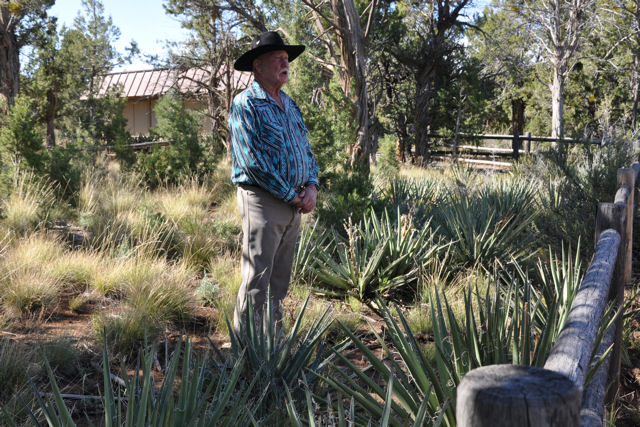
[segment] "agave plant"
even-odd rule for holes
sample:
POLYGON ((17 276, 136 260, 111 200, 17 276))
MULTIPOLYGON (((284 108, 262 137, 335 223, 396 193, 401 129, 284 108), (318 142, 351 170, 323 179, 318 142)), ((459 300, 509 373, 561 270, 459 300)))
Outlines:
POLYGON ((315 259, 314 270, 317 286, 315 290, 321 294, 342 298, 352 296, 368 304, 377 294, 388 295, 403 291, 410 285, 415 284, 420 271, 437 256, 446 245, 436 241, 430 228, 426 226, 419 230, 414 229, 410 217, 398 215, 398 219, 393 221, 386 210, 380 218, 371 210, 363 222, 357 227, 351 224, 346 225, 348 239, 342 239, 338 235, 319 251, 315 259))

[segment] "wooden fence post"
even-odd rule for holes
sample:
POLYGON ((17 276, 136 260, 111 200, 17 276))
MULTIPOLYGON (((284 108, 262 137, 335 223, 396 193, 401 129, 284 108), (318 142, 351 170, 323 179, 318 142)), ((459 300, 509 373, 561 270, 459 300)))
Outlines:
POLYGON ((529 155, 531 151, 531 132, 527 132, 526 134, 525 147, 525 151, 527 155, 529 155))
POLYGON ((513 138, 512 143, 513 155, 513 159, 517 161, 519 157, 520 140, 520 136, 518 130, 514 130, 513 138))
POLYGON ((578 427, 581 404, 581 392, 569 378, 559 373, 539 368, 505 364, 507 365, 493 365, 477 368, 466 374, 457 389, 456 422, 459 427, 530 427, 549 426, 578 427))
POLYGON ((632 281, 632 246, 633 226, 635 182, 635 171, 631 168, 619 168, 617 174, 617 182, 618 188, 622 187, 626 187, 629 189, 627 197, 627 200, 615 200, 616 203, 625 202, 627 206, 626 220, 626 253, 624 273, 624 281, 626 285, 632 281))
MULTIPOLYGON (((621 307, 624 303, 624 269, 626 258, 626 221, 627 205, 622 203, 599 203, 596 221, 596 242, 602 231, 611 228, 617 231, 620 235, 621 240, 617 257, 616 266, 611 282, 609 297, 610 300, 615 301, 615 308, 621 307)), ((611 354, 611 362, 609 368, 609 377, 611 384, 607 394, 607 401, 612 402, 618 389, 619 383, 621 356, 623 321, 623 316, 619 316, 616 322, 616 329, 613 348, 611 354)))

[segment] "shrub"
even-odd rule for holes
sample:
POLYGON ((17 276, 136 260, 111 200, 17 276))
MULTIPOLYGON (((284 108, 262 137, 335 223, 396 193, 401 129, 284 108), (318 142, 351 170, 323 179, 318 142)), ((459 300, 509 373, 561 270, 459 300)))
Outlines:
POLYGON ((162 183, 178 183, 181 177, 189 173, 194 173, 202 176, 210 170, 210 165, 214 164, 213 159, 205 159, 202 148, 199 143, 198 138, 199 122, 196 114, 186 109, 181 99, 174 94, 167 94, 157 103, 154 109, 157 119, 157 127, 151 130, 155 137, 164 139, 170 142, 168 146, 154 148, 150 153, 139 156, 136 168, 144 178, 146 183, 152 187, 156 187, 162 183))
POLYGON ((346 237, 344 224, 351 218, 351 223, 356 224, 363 220, 365 215, 371 208, 378 209, 380 204, 374 196, 374 185, 368 176, 357 171, 351 171, 346 173, 334 174, 328 176, 326 188, 322 192, 315 210, 315 216, 321 219, 326 228, 335 230, 346 237))
POLYGON ((18 95, 14 100, 14 104, 11 106, 7 115, 2 117, 0 124, 0 164, 5 163, 12 165, 17 168, 14 172, 32 169, 36 171, 42 171, 43 161, 43 139, 38 130, 37 121, 37 116, 34 111, 33 100, 28 97, 23 95, 18 95))

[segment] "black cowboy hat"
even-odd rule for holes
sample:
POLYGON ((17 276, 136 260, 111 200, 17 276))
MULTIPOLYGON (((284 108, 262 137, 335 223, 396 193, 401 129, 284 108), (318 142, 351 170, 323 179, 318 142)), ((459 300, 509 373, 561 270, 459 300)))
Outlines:
POLYGON ((289 62, 293 61, 296 58, 305 50, 305 45, 287 45, 282 38, 277 32, 269 31, 257 35, 252 42, 252 49, 246 52, 234 62, 234 68, 239 71, 252 71, 252 64, 254 59, 263 54, 272 51, 279 50, 283 50, 287 52, 289 57, 289 62))

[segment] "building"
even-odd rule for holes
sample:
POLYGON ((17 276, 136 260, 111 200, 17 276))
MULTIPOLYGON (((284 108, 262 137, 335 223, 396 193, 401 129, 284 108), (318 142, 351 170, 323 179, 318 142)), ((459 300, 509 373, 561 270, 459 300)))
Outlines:
MULTIPOLYGON (((133 136, 147 135, 152 127, 156 127, 156 120, 153 109, 159 98, 174 89, 185 96, 186 106, 191 109, 202 110, 206 108, 202 86, 210 77, 210 70, 193 68, 185 72, 169 69, 156 69, 114 72, 105 75, 97 95, 102 96, 118 87, 122 96, 126 97, 125 114, 127 121, 127 130, 133 136)), ((233 71, 234 87, 240 89, 246 87, 250 80, 250 74, 233 71)), ((225 90, 221 86, 220 90, 225 90)))

